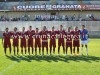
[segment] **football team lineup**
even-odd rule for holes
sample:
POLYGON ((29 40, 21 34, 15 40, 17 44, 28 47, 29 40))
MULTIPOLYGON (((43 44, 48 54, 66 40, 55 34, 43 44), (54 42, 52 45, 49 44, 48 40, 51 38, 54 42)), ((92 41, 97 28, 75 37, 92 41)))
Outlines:
POLYGON ((100 75, 100 0, 0 0, 0 75, 100 75))
POLYGON ((67 31, 63 29, 63 25, 60 25, 60 29, 59 30, 55 30, 55 27, 53 26, 51 31, 48 31, 46 27, 47 26, 44 26, 42 31, 38 31, 40 30, 37 28, 34 30, 32 30, 32 26, 29 26, 29 30, 26 31, 24 26, 22 29, 22 31, 18 31, 17 27, 14 27, 14 31, 9 31, 9 28, 6 28, 4 33, 3 34, 2 45, 3 43, 4 53, 6 56, 7 52, 7 48, 9 48, 9 52, 11 55, 13 51, 14 54, 15 55, 20 53, 18 52, 20 51, 22 55, 25 53, 26 55, 28 52, 29 56, 31 54, 35 54, 36 56, 38 51, 39 51, 39 55, 44 55, 44 48, 46 48, 46 52, 47 56, 48 54, 52 55, 53 54, 54 56, 55 52, 55 48, 57 47, 56 45, 58 45, 58 51, 57 49, 58 56, 59 54, 60 56, 60 52, 63 50, 63 54, 68 54, 68 48, 70 48, 70 54, 73 55, 83 55, 83 48, 85 45, 86 51, 86 55, 88 55, 88 40, 89 36, 88 31, 85 27, 85 25, 82 25, 81 30, 76 26, 72 31, 72 28, 70 27, 68 27, 67 31), (63 49, 61 51, 60 47, 62 46, 63 49), (56 39, 58 39, 58 43, 56 43, 56 39), (12 38, 12 43, 11 41, 12 38), (49 41, 47 40, 50 39, 49 41), (21 51, 19 48, 20 47, 21 51), (81 51, 80 49, 81 46, 81 51), (20 42, 19 40, 20 38, 20 42), (19 47, 19 43, 20 45, 19 47), (13 46, 13 50, 12 49, 13 46))

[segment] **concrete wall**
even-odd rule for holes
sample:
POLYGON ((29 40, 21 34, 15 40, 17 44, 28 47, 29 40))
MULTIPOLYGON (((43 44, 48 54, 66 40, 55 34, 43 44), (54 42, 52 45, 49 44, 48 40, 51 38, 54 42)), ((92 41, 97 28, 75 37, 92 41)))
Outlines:
POLYGON ((17 27, 19 31, 21 31, 23 26, 24 27, 25 27, 27 31, 30 25, 33 27, 34 30, 37 26, 39 29, 40 30, 41 30, 43 26, 47 26, 48 30, 51 30, 51 27, 54 26, 55 26, 55 29, 58 30, 59 29, 59 25, 61 25, 61 23, 64 27, 64 29, 67 29, 67 27, 72 26, 73 27, 78 26, 79 28, 80 29, 81 29, 81 25, 83 24, 87 26, 85 27, 89 30, 90 34, 90 37, 100 37, 100 21, 25 21, 21 22, 23 21, 20 21, 16 22, 0 22, 0 36, 1 36, 3 31, 4 31, 7 26, 11 32, 12 30, 13 32, 13 28, 16 27, 17 27))

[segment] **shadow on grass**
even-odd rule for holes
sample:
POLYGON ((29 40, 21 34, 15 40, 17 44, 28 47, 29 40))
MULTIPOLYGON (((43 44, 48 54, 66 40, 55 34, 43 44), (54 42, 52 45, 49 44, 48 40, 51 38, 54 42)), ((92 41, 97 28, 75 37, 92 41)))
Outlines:
POLYGON ((51 61, 56 62, 61 61, 69 63, 71 61, 79 62, 83 61, 91 63, 92 61, 96 62, 100 62, 100 57, 92 56, 45 56, 47 55, 43 56, 37 56, 39 55, 35 56, 6 56, 7 58, 13 61, 18 61, 16 62, 24 61, 30 62, 33 61, 43 62, 41 61, 53 62, 51 61))

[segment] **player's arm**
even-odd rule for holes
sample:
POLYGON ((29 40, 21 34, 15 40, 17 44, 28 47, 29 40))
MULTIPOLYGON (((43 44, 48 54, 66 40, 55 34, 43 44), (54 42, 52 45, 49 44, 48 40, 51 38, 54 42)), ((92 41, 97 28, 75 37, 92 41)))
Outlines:
POLYGON ((19 39, 21 39, 22 38, 21 33, 21 31, 18 32, 19 39))
POLYGON ((81 32, 81 30, 79 30, 79 39, 82 39, 81 32))
POLYGON ((32 37, 34 40, 35 36, 35 30, 32 30, 32 37))
POLYGON ((28 31, 25 32, 26 35, 26 39, 29 39, 28 35, 28 31))
POLYGON ((61 38, 60 37, 60 33, 58 29, 57 34, 57 39, 61 38))
POLYGON ((59 30, 58 31, 57 29, 56 34, 59 34, 59 30))
POLYGON ((88 38, 90 38, 89 34, 87 34, 88 36, 88 38))
POLYGON ((39 31, 39 37, 41 40, 42 36, 42 31, 39 31))
POLYGON ((64 38, 68 37, 67 36, 67 31, 64 31, 64 36, 65 34, 64 38))
POLYGON ((10 31, 11 39, 15 38, 13 36, 13 31, 10 31))
POLYGON ((42 31, 40 31, 39 34, 42 35, 42 31))
POLYGON ((4 38, 2 36, 2 43, 3 45, 4 38))
POLYGON ((33 34, 32 36, 33 40, 35 38, 35 34, 33 34))
POLYGON ((88 42, 89 40, 89 34, 88 30, 86 30, 87 38, 88 42))
POLYGON ((2 39, 2 45, 4 42, 4 38, 5 34, 3 32, 2 39))
POLYGON ((74 31, 71 31, 71 38, 74 39, 74 35, 75 37, 74 32, 74 31))
POLYGON ((48 35, 50 35, 51 31, 47 31, 48 35))

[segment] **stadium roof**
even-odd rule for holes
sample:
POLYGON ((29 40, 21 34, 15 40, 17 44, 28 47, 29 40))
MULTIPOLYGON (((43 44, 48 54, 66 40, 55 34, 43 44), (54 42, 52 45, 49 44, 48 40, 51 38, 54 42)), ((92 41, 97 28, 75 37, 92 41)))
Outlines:
MULTIPOLYGON (((53 0, 0 0, 0 2, 16 2, 29 1, 51 1, 53 0)), ((100 1, 98 0, 62 0, 65 1, 100 1)), ((55 0, 53 1, 58 1, 59 0, 55 0)))
POLYGON ((0 2, 18 2, 29 1, 51 1, 49 0, 0 0, 0 2))

